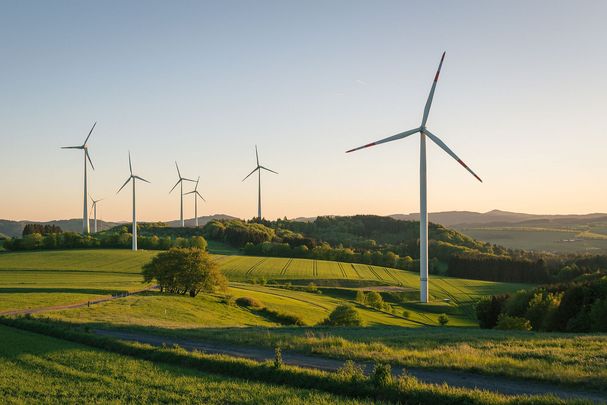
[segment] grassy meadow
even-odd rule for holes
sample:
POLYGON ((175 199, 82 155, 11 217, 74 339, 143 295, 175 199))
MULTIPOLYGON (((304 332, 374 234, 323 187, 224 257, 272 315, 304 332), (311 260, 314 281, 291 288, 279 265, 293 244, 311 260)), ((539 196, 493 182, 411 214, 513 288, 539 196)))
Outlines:
MULTIPOLYGON (((252 257, 233 255, 214 255, 221 269, 230 280, 228 294, 231 300, 220 294, 202 294, 194 298, 150 291, 87 307, 49 311, 33 316, 95 328, 122 329, 179 338, 272 348, 277 346, 314 355, 365 362, 383 361, 406 367, 446 369, 580 386, 603 392, 607 386, 607 336, 488 331, 478 329, 473 310, 475 300, 484 295, 515 291, 530 286, 435 276, 430 277, 431 304, 418 303, 418 277, 415 273, 376 266, 298 259, 252 257), (355 305, 367 327, 333 328, 316 326, 337 306, 345 302, 355 305), (269 309, 298 316, 308 327, 286 327, 257 308, 244 308, 232 303, 239 297, 253 298, 269 309), (356 302, 357 289, 381 291, 392 310, 378 310, 356 302), (444 313, 449 317, 448 327, 438 327, 437 316, 444 313), (320 291, 306 288, 309 282, 316 282, 320 291), (261 279, 272 281, 263 285, 261 279)), ((330 395, 221 378, 193 371, 126 358, 49 338, 37 338, 27 333, 0 327, 1 341, 10 343, 0 348, 0 393, 8 397, 21 397, 32 403, 43 397, 43 387, 52 385, 51 396, 56 403, 70 396, 81 402, 176 402, 202 391, 199 402, 279 402, 350 403, 330 395), (33 373, 40 373, 41 384, 31 384, 33 373), (258 396, 265 390, 270 393, 265 399, 258 396), (151 389, 145 389, 150 380, 155 382, 151 389), (129 390, 129 385, 141 385, 136 390, 129 390), (43 345, 36 345, 36 339, 44 339, 43 345)), ((141 267, 158 252, 118 250, 72 250, 0 254, 0 311, 71 303, 109 294, 142 288, 141 267)))
POLYGON ((4 404, 41 403, 193 403, 219 404, 234 403, 267 404, 285 403, 294 404, 359 404, 367 401, 347 399, 322 392, 267 384, 205 373, 196 370, 136 359, 70 342, 15 329, 0 325, 0 396, 4 404))

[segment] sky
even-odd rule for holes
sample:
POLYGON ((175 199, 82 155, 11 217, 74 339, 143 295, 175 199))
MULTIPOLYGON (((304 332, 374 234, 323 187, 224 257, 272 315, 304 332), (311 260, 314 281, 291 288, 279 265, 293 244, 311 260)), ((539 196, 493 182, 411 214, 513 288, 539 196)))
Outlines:
MULTIPOLYGON (((152 182, 137 185, 137 208, 139 221, 165 221, 179 218, 179 192, 168 193, 178 178, 173 162, 178 161, 184 177, 200 178, 199 190, 208 202, 199 205, 199 215, 223 213, 250 219, 257 213, 257 179, 242 180, 255 166, 255 144, 259 147, 261 163, 280 174, 262 174, 263 215, 268 218, 328 215, 417 213, 419 209, 419 136, 347 154, 346 150, 419 126, 426 99, 442 52, 447 52, 427 125, 484 180, 480 183, 433 143, 428 144, 428 210, 433 211, 464 210, 485 212, 494 209, 543 214, 607 212, 607 102, 606 1, 304 1, 53 1, 2 1, 0 5, 0 219, 46 220, 82 217, 82 152, 59 147, 81 144, 94 122, 99 122, 88 143, 95 170, 90 172, 89 190, 100 199, 98 217, 105 220, 129 220, 131 213, 131 191, 116 192, 128 176, 128 150, 132 153, 134 172, 152 182)), ((186 217, 193 217, 193 198, 185 200, 186 217)))

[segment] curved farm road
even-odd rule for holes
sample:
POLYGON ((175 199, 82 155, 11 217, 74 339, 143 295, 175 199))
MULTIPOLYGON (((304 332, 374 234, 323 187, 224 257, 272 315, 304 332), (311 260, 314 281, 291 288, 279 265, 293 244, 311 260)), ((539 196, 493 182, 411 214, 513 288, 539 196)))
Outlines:
POLYGON ((128 297, 128 296, 154 290, 158 289, 158 286, 150 286, 143 289, 121 293, 119 294, 106 296, 92 300, 82 301, 76 303, 34 308, 21 309, 17 310, 11 310, 0 312, 0 316, 11 315, 23 315, 54 311, 79 308, 102 303, 122 298, 128 297))
MULTIPOLYGON (((500 393, 506 395, 534 395, 551 394, 563 399, 580 399, 599 404, 607 404, 607 395, 602 393, 530 381, 510 379, 501 377, 446 370, 436 370, 413 368, 407 368, 408 373, 423 382, 433 384, 447 384, 454 387, 473 388, 500 393)), ((197 340, 190 340, 131 332, 97 329, 92 332, 99 335, 158 346, 177 344, 187 350, 196 350, 211 354, 222 354, 262 361, 273 360, 275 351, 267 349, 209 343, 197 340)), ((312 356, 290 351, 283 351, 282 356, 285 364, 328 371, 335 371, 344 365, 342 360, 312 356)), ((400 375, 403 371, 403 367, 393 367, 394 375, 400 375)), ((364 366, 366 371, 370 371, 372 367, 370 363, 358 363, 364 366)))

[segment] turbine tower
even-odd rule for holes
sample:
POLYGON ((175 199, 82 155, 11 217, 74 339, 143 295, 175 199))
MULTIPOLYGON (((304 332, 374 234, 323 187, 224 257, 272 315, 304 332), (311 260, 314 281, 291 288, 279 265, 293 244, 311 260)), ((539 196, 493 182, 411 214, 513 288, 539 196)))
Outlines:
POLYGON ((90 194, 89 195, 90 200, 91 198, 92 203, 92 207, 94 215, 94 222, 93 229, 93 233, 97 233, 98 230, 97 225, 97 203, 103 200, 104 199, 94 200, 90 194))
POLYGON ((199 226, 199 222, 197 210, 197 198, 200 197, 203 201, 207 202, 206 201, 202 195, 197 191, 198 183, 199 185, 200 176, 199 176, 196 182, 196 184, 194 190, 185 194, 185 195, 194 194, 195 206, 195 227, 198 228, 199 226))
POLYGON ((136 209, 136 180, 140 180, 145 182, 150 184, 150 182, 138 176, 133 174, 131 160, 130 151, 129 153, 129 165, 130 175, 122 186, 117 192, 117 195, 132 179, 132 250, 137 252, 137 232, 136 209))
POLYGON ((261 222, 262 217, 261 208, 261 171, 262 169, 273 173, 278 174, 278 173, 261 165, 260 166, 258 153, 257 146, 255 146, 256 158, 257 165, 255 169, 250 173, 242 180, 243 182, 254 173, 258 170, 258 222, 261 222))
POLYGON ((459 163, 477 179, 481 182, 483 181, 439 138, 427 129, 426 125, 436 86, 445 55, 445 51, 441 58, 423 113, 423 117, 420 127, 409 130, 348 151, 346 153, 404 138, 417 133, 420 133, 420 301, 424 303, 428 303, 428 228, 427 205, 427 187, 426 164, 426 136, 435 143, 459 163))
POLYGON ((172 189, 170 190, 169 194, 174 190, 177 185, 180 185, 180 223, 182 228, 185 227, 184 217, 183 210, 183 181, 187 181, 194 182, 194 180, 188 179, 181 176, 179 168, 177 162, 175 162, 176 167, 179 179, 172 189))
POLYGON ((87 188, 87 159, 90 164, 92 169, 94 170, 94 166, 89 155, 87 142, 91 135, 96 125, 96 121, 90 131, 83 144, 79 146, 62 147, 62 149, 79 149, 84 151, 84 189, 83 220, 83 234, 88 234, 90 231, 89 219, 88 214, 88 204, 87 197, 88 193, 87 188))

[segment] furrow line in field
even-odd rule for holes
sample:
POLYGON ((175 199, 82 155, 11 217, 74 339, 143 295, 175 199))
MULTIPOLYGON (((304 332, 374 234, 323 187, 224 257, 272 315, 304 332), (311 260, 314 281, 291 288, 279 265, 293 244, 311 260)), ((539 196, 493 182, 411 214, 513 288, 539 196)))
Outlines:
POLYGON ((358 277, 359 279, 363 279, 363 278, 352 262, 351 265, 351 266, 354 271, 358 277))
POLYGON ((281 270, 280 275, 285 275, 287 271, 288 267, 289 267, 293 260, 293 258, 289 258, 281 270))
POLYGON ((384 267, 384 270, 388 275, 391 278, 399 285, 402 284, 395 275, 391 273, 387 267, 384 267))
POLYGON ((345 270, 343 267, 343 264, 341 262, 337 262, 339 268, 341 272, 343 277, 347 279, 348 278, 345 270))
POLYGON ((372 274, 379 280, 383 280, 383 278, 377 273, 373 267, 374 266, 368 265, 368 267, 372 274))
POLYGON ((245 274, 247 275, 251 275, 258 267, 266 261, 269 259, 267 257, 261 259, 252 266, 249 269, 245 274))

